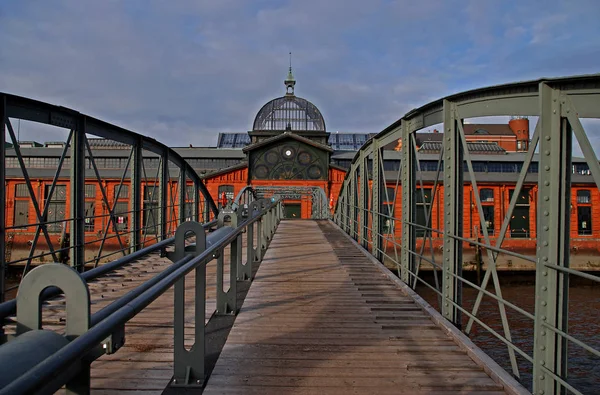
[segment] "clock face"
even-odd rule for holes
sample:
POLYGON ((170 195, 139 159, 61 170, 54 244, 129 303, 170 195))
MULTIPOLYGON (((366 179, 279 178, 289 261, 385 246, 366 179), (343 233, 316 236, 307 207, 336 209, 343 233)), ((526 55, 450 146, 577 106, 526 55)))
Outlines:
POLYGON ((327 165, 326 167, 327 156, 318 150, 311 146, 297 141, 287 141, 282 144, 266 147, 261 151, 251 153, 252 175, 253 179, 270 180, 313 180, 324 179, 327 175, 327 165))

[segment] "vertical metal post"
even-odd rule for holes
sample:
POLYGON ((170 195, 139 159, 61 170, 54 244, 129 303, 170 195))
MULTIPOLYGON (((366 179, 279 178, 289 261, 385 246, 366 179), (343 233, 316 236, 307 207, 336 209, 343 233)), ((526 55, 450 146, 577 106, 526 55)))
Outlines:
POLYGON ((559 90, 553 88, 542 82, 539 87, 540 99, 540 153, 538 183, 538 224, 536 278, 536 293, 534 333, 534 343, 533 390, 535 394, 561 394, 564 389, 545 372, 549 370, 561 378, 566 379, 567 367, 567 341, 547 327, 555 327, 567 333, 568 311, 568 276, 546 266, 547 263, 569 268, 569 252, 571 177, 571 158, 572 130, 566 119, 562 117, 562 105, 564 101, 559 90))
POLYGON ((71 250, 70 265, 80 272, 84 272, 85 258, 85 160, 86 116, 81 116, 76 130, 74 130, 71 145, 70 197, 70 214, 72 221, 70 232, 70 244, 71 250))
POLYGON ((185 164, 184 163, 180 169, 179 180, 179 225, 186 221, 186 214, 185 210, 186 206, 186 201, 187 181, 187 177, 185 164))
POLYGON ((255 223, 257 224, 256 235, 256 248, 254 249, 254 253, 255 261, 257 262, 261 262, 263 253, 262 248, 262 220, 260 219, 255 223))
MULTIPOLYGON (((371 204, 373 213, 372 218, 372 253, 379 261, 383 261, 383 247, 382 226, 381 228, 382 219, 381 215, 382 211, 381 195, 385 184, 384 177, 381 171, 380 161, 382 160, 382 155, 380 149, 378 140, 373 139, 371 144, 373 148, 373 157, 372 164, 373 168, 372 181, 372 200, 371 204)), ((385 223, 385 219, 383 219, 383 223, 385 223)))
MULTIPOLYGON (((462 306, 462 282, 456 278, 462 276, 462 242, 452 236, 462 237, 463 231, 463 149, 460 138, 457 123, 463 121, 456 118, 456 107, 454 103, 444 100, 443 106, 444 116, 444 142, 443 146, 444 180, 444 223, 443 246, 443 272, 442 285, 443 295, 442 314, 457 327, 461 327, 461 317, 460 310, 456 308, 454 304, 462 306)), ((409 145, 408 140, 404 144, 409 145)))
POLYGON ((368 232, 367 225, 368 227, 368 195, 367 191, 368 187, 368 170, 366 165, 367 157, 361 149, 359 156, 359 170, 360 174, 359 197, 358 206, 360 222, 360 229, 359 242, 367 250, 368 246, 367 240, 368 232))
POLYGON ((193 202, 193 215, 194 221, 201 222, 204 220, 200 218, 201 211, 199 208, 200 201, 199 182, 201 182, 202 181, 194 180, 193 202))
POLYGON ((169 201, 168 194, 169 172, 168 164, 169 162, 169 155, 168 150, 165 150, 162 155, 162 159, 161 163, 159 185, 159 225, 158 229, 161 241, 167 238, 167 206, 169 201))
POLYGON ((350 202, 351 208, 350 206, 351 213, 350 217, 351 229, 351 235, 353 239, 358 241, 358 210, 357 206, 358 184, 358 173, 359 169, 357 165, 353 165, 351 169, 351 179, 350 202))
POLYGON ((402 224, 401 275, 401 280, 410 285, 412 279, 409 272, 415 269, 415 257, 410 252, 416 250, 415 229, 410 223, 414 223, 416 209, 414 195, 416 189, 415 164, 415 153, 410 142, 410 132, 408 122, 403 119, 401 123, 401 138, 402 143, 401 154, 402 198, 402 224))
POLYGON ((255 261, 254 238, 254 224, 249 224, 246 229, 247 229, 247 244, 246 248, 247 254, 247 259, 245 267, 245 274, 247 277, 247 279, 251 279, 253 262, 255 261))
POLYGON ((143 159, 142 140, 140 136, 133 147, 133 155, 131 163, 130 188, 130 199, 131 213, 130 217, 131 235, 130 247, 131 252, 137 251, 141 248, 142 236, 142 213, 141 209, 142 195, 142 177, 143 159))
MULTIPOLYGON (((5 294, 5 287, 6 265, 9 263, 5 261, 5 243, 7 238, 6 231, 6 220, 5 216, 6 198, 7 189, 6 188, 5 155, 6 144, 5 139, 6 134, 5 127, 7 115, 6 112, 6 99, 5 95, 0 95, 0 177, 0 187, 4 188, 0 195, 0 276, 0 303, 4 302, 5 294)), ((0 340, 4 332, 2 324, 0 326, 0 340)))

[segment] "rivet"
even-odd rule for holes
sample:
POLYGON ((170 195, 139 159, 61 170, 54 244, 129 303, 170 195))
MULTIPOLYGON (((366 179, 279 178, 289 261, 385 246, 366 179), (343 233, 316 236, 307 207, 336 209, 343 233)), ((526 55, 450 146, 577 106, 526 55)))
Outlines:
POLYGON ((549 258, 546 256, 545 256, 541 259, 543 259, 543 261, 547 262, 549 258))
POLYGON ((541 361, 541 365, 544 366, 545 366, 545 361, 541 361))
POLYGON ((545 181, 544 184, 545 186, 549 186, 550 184, 550 182, 549 181, 545 181))
POLYGON ((550 136, 546 136, 545 138, 548 142, 549 140, 550 142, 551 138, 550 136))
POLYGON ((550 170, 550 166, 545 166, 545 170, 548 171, 550 170))
POLYGON ((546 331, 541 331, 541 335, 544 336, 546 335, 546 331))
POLYGON ((544 200, 547 201, 549 201, 549 197, 548 196, 544 196, 544 200))
POLYGON ((540 395, 544 395, 545 393, 545 391, 544 390, 540 390, 539 393, 540 395))
POLYGON ((547 230, 548 232, 549 228, 548 226, 544 226, 543 228, 546 232, 547 230))
POLYGON ((449 285, 446 285, 446 289, 449 289, 449 285))
POLYGON ((546 241, 544 241, 543 244, 544 246, 548 246, 548 242, 546 241))
MULTIPOLYGON (((447 141, 451 141, 451 138, 449 137, 448 136, 447 141)), ((450 131, 450 129, 447 130, 450 131)))
POLYGON ((542 290, 545 291, 547 291, 547 287, 546 286, 542 286, 542 290))
MULTIPOLYGON (((547 318, 545 317, 547 316, 543 316, 541 317, 542 321, 546 321, 547 318)), ((543 346, 542 350, 546 349, 545 348, 543 345, 542 348, 543 346)))
POLYGON ((548 211, 544 211, 544 216, 549 216, 549 212, 548 211))
POLYGON ((543 276, 547 276, 548 272, 547 274, 547 271, 543 271, 542 274, 543 276))
MULTIPOLYGON (((450 305, 447 303, 445 303, 445 306, 448 307, 450 305)), ((448 296, 448 295, 447 294, 447 296, 448 296)))
POLYGON ((545 378, 545 376, 544 375, 540 375, 539 379, 542 380, 546 379, 545 378))
POLYGON ((444 259, 448 262, 451 260, 448 258, 444 259))
POLYGON ((550 151, 548 150, 546 150, 545 153, 545 155, 549 156, 550 155, 550 151))
POLYGON ((545 350, 547 348, 545 346, 541 346, 540 348, 541 350, 545 350))
POLYGON ((450 278, 450 276, 446 276, 446 279, 449 280, 450 278))
POLYGON ((449 253, 450 251, 449 247, 446 251, 449 253))

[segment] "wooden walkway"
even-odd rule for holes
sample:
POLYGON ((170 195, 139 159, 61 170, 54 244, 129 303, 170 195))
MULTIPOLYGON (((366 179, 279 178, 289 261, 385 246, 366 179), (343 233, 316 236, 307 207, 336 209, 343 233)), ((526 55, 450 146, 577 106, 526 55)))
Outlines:
POLYGON ((204 394, 364 394, 433 393, 446 394, 467 393, 504 394, 503 387, 492 380, 427 314, 350 241, 329 222, 301 221, 283 221, 272 241, 205 389, 204 394))

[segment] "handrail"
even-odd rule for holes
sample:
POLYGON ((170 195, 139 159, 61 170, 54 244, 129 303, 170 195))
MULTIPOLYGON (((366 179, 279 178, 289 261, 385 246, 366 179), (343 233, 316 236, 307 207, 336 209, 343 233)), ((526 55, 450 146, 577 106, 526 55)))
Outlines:
MULTIPOLYGON (((259 233, 259 249, 262 243, 268 244, 268 240, 263 240, 263 236, 270 240, 275 230, 281 214, 280 201, 265 201, 255 205, 255 208, 265 207, 254 211, 235 228, 222 228, 206 237, 206 249, 195 256, 187 255, 175 262, 166 270, 128 293, 93 316, 90 329, 41 362, 0 390, 0 394, 13 394, 39 392, 52 392, 58 390, 70 378, 57 377, 55 372, 63 372, 74 363, 84 360, 92 362, 88 359, 102 342, 170 288, 191 271, 205 265, 217 256, 223 256, 221 252, 227 245, 237 242, 245 229, 257 223, 269 232, 259 233)), ((247 264, 255 260, 250 256, 247 264)), ((196 322, 204 328, 204 319, 201 323, 196 322)), ((195 340, 204 343, 204 338, 195 340)))
MULTIPOLYGON (((90 281, 119 268, 124 265, 136 260, 155 251, 165 248, 174 243, 175 237, 171 237, 162 241, 110 262, 92 269, 81 274, 81 276, 86 282, 90 281)), ((4 320, 16 313, 16 299, 0 303, 0 329, 4 320)), ((41 300, 44 301, 61 294, 61 290, 57 288, 48 288, 41 294, 41 300)), ((215 220, 202 225, 207 230, 216 224, 215 220)))

